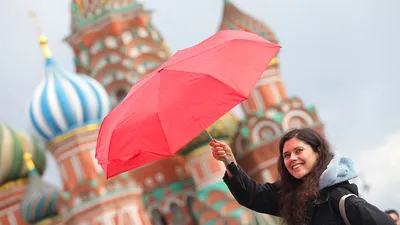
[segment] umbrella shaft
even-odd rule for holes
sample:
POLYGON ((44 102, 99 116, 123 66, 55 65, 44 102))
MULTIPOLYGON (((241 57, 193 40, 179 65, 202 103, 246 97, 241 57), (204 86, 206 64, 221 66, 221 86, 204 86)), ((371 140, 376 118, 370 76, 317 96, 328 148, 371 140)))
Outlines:
MULTIPOLYGON (((206 130, 204 130, 204 133, 207 135, 211 142, 215 140, 214 139, 210 133, 206 130)), ((231 163, 227 158, 226 155, 223 159, 224 163, 227 165, 231 163)))
POLYGON ((210 133, 206 130, 204 130, 204 133, 207 135, 210 140, 210 142, 214 141, 214 139, 210 133))

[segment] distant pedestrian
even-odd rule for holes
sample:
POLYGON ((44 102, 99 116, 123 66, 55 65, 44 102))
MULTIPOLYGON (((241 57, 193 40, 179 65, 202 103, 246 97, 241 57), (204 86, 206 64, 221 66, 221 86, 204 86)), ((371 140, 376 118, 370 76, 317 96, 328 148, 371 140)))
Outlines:
POLYGON ((391 210, 386 210, 385 213, 386 213, 393 218, 393 220, 397 223, 395 224, 400 225, 399 215, 397 211, 393 209, 389 209, 391 210))

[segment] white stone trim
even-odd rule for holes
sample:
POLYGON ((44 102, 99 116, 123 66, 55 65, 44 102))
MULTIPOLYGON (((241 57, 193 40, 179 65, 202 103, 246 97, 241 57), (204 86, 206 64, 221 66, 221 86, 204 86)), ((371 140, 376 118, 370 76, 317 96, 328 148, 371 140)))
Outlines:
POLYGON ((282 126, 283 130, 289 130, 290 128, 289 121, 294 117, 298 117, 304 119, 306 122, 305 126, 310 126, 313 124, 313 120, 311 116, 305 111, 300 109, 296 110, 292 110, 285 114, 282 120, 282 126))
POLYGON ((273 121, 267 120, 261 120, 253 127, 251 133, 251 137, 252 143, 256 143, 260 141, 261 141, 261 136, 260 138, 259 132, 261 129, 266 127, 270 128, 274 131, 274 135, 278 135, 281 133, 281 129, 278 124, 274 123, 273 121))

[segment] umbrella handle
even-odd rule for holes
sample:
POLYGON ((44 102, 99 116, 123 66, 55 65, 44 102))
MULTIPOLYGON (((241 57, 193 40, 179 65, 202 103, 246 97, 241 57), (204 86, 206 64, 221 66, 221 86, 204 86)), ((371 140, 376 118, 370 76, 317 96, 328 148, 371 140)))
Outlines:
MULTIPOLYGON (((206 134, 210 140, 211 142, 215 140, 214 139, 210 133, 206 130, 204 130, 204 134, 205 132, 206 134)), ((227 158, 226 155, 223 159, 223 160, 227 166, 228 165, 231 163, 227 158)))

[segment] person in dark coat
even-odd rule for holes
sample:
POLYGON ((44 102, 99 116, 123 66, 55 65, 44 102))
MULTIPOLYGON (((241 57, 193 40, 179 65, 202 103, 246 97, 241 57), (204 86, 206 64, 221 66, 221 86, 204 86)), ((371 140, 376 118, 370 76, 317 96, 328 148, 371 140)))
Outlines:
POLYGON ((344 224, 363 225, 396 225, 393 220, 387 214, 358 196, 358 189, 356 184, 350 184, 349 180, 357 177, 350 158, 342 157, 336 152, 332 152, 326 140, 316 132, 309 128, 291 130, 282 137, 279 146, 279 154, 278 167, 280 178, 277 182, 260 184, 250 178, 237 164, 229 146, 216 140, 210 143, 214 158, 226 164, 227 170, 223 178, 229 189, 238 203, 252 210, 283 218, 285 225, 340 225, 344 224))
POLYGON ((385 213, 387 213, 396 223, 396 225, 400 225, 400 221, 398 212, 396 210, 392 209, 388 210, 386 210, 385 213))

